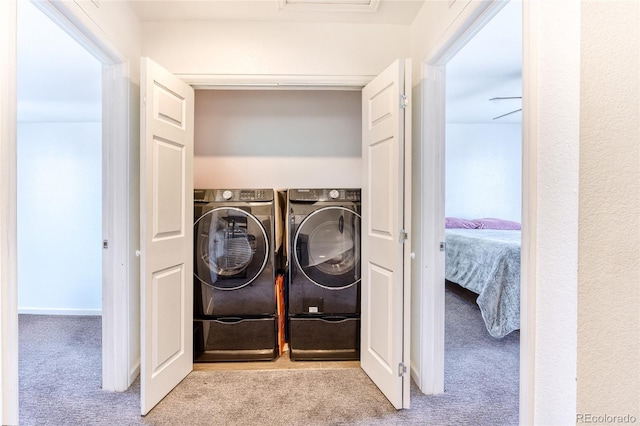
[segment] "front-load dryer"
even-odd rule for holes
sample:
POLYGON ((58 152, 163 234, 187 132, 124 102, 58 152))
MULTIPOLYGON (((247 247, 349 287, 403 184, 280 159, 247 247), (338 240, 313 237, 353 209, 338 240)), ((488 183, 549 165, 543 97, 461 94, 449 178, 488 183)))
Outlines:
POLYGON ((357 359, 359 354, 360 294, 360 207, 360 189, 289 189, 287 206, 288 220, 289 277, 288 290, 288 305, 290 348, 291 359, 357 359))
POLYGON ((194 194, 194 350, 196 361, 240 360, 251 359, 273 359, 276 352, 276 302, 274 258, 274 192, 270 189, 195 189, 194 194))

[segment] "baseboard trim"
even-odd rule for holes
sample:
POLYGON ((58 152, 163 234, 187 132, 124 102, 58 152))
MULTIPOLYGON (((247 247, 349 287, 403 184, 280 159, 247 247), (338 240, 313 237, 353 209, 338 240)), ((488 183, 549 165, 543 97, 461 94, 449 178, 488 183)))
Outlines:
POLYGON ((102 316, 102 309, 77 309, 55 308, 18 308, 18 314, 45 315, 58 315, 65 316, 63 315, 74 316, 102 316))
POLYGON ((420 378, 419 370, 418 369, 414 362, 411 362, 410 371, 410 375, 411 379, 413 379, 416 384, 419 383, 421 383, 420 378))
POLYGON ((128 386, 129 388, 132 384, 140 374, 140 365, 141 367, 140 359, 138 359, 138 360, 130 371, 129 376, 128 386))

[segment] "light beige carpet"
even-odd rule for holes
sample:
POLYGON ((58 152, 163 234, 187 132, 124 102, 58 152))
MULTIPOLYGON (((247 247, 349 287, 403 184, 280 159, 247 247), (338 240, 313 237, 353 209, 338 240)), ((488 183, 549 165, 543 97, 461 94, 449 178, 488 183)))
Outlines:
POLYGON ((368 419, 374 419, 396 411, 361 369, 316 369, 308 370, 236 371, 194 371, 180 385, 146 416, 145 422, 156 425, 175 425, 183 423, 186 418, 189 425, 310 425, 349 424, 368 419))
POLYGON ((493 339, 487 332, 477 307, 447 291, 445 379, 445 394, 433 396, 424 395, 412 384, 411 409, 396 411, 360 368, 348 368, 227 371, 198 370, 193 372, 144 418, 140 416, 138 380, 127 392, 119 393, 101 391, 101 351, 100 338, 101 322, 99 317, 53 317, 30 315, 20 315, 20 425, 94 425, 98 426, 155 425, 302 425, 517 425, 518 419, 519 332, 514 332, 502 339, 493 339))

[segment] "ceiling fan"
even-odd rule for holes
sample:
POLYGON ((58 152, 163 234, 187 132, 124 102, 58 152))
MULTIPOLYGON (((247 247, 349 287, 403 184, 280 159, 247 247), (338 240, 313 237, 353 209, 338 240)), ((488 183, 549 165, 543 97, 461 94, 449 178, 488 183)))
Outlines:
MULTIPOLYGON (((490 98, 489 101, 504 100, 522 99, 522 96, 514 96, 512 97, 498 97, 490 98)), ((522 111, 522 108, 519 108, 504 114, 498 116, 493 118, 493 120, 499 119, 506 116, 513 114, 517 112, 522 111)))

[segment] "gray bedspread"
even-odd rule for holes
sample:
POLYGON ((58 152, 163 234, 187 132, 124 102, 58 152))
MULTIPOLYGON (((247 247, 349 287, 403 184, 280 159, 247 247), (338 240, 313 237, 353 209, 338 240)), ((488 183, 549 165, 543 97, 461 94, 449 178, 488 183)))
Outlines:
POLYGON ((509 230, 471 229, 446 229, 445 278, 478 294, 477 303, 480 308, 487 329, 490 335, 497 338, 503 337, 509 333, 520 328, 520 248, 521 232, 509 230))

